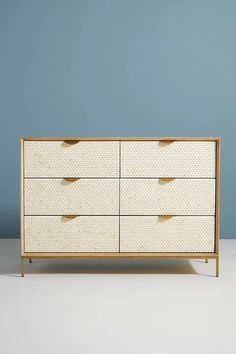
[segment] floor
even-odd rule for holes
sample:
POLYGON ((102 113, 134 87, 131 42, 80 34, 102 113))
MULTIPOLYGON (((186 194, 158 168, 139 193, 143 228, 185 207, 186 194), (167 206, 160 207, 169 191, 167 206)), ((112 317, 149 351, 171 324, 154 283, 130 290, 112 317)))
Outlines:
POLYGON ((26 262, 24 279, 19 276, 19 240, 0 240, 0 353, 5 354, 66 354, 119 354, 141 354, 214 353, 235 354, 236 348, 236 240, 221 240, 220 277, 215 277, 215 261, 211 259, 207 265, 203 260, 190 261, 186 260, 172 261, 165 260, 153 261, 140 261, 128 260, 124 261, 54 260, 33 260, 32 265, 26 262))

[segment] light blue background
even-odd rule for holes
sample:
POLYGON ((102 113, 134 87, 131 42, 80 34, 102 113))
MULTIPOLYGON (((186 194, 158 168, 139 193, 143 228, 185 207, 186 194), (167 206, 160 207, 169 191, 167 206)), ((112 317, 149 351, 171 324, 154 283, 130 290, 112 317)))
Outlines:
POLYGON ((222 136, 221 208, 221 238, 236 238, 235 194, 236 176, 235 154, 236 118, 236 20, 236 0, 222 0, 109 0, 63 0, 0 0, 0 117, 1 121, 0 156, 0 237, 19 237, 19 136, 24 135, 47 136, 80 135, 89 136, 222 136))

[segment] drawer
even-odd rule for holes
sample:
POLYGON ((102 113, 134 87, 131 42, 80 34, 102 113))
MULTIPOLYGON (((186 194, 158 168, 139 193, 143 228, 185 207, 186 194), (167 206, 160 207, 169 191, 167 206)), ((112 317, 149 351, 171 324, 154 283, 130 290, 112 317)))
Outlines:
POLYGON ((121 179, 120 192, 120 207, 121 215, 161 215, 165 214, 180 215, 215 215, 215 179, 177 179, 164 181, 161 179, 121 179))
POLYGON ((98 217, 94 216, 81 216, 74 219, 68 219, 58 216, 25 216, 25 252, 36 252, 41 253, 60 252, 64 253, 69 252, 73 253, 82 252, 119 252, 119 217, 102 216, 98 217))
POLYGON ((121 142, 121 177, 184 177, 188 178, 195 177, 203 177, 210 178, 215 177, 215 156, 216 142, 207 142, 181 141, 170 143, 164 143, 160 141, 148 142, 142 142, 121 142))
POLYGON ((119 177, 119 142, 106 142, 82 141, 74 145, 68 144, 62 141, 24 141, 24 173, 25 177, 119 177))
POLYGON ((72 182, 68 182, 63 179, 25 179, 24 182, 25 206, 25 215, 64 215, 68 214, 91 215, 119 215, 119 179, 82 179, 72 182))
POLYGON ((135 252, 139 253, 148 252, 187 252, 214 252, 214 232, 215 218, 206 216, 190 216, 186 217, 182 216, 177 216, 167 220, 156 216, 135 216, 131 217, 121 216, 120 221, 120 252, 135 252))

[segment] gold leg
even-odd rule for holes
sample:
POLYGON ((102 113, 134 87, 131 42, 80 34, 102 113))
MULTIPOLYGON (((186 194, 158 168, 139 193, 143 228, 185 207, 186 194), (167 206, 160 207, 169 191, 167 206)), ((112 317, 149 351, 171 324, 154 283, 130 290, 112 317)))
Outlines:
POLYGON ((219 277, 219 257, 217 257, 216 260, 216 277, 219 277))
POLYGON ((29 259, 29 263, 32 263, 32 259, 30 257, 29 259))
POLYGON ((24 277, 24 259, 25 258, 21 257, 21 277, 24 277))
POLYGON ((205 263, 208 263, 208 259, 205 259, 205 263))

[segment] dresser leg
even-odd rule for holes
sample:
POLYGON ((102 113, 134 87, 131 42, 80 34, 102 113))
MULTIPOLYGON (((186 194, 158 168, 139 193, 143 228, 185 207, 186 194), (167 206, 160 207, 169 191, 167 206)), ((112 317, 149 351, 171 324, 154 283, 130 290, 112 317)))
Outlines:
POLYGON ((32 259, 30 257, 29 259, 29 263, 32 263, 32 259))
POLYGON ((205 259, 205 263, 208 263, 208 259, 205 259))
POLYGON ((219 257, 217 257, 216 260, 216 277, 219 277, 219 257))
POLYGON ((25 258, 21 257, 21 277, 24 277, 24 259, 25 258))

